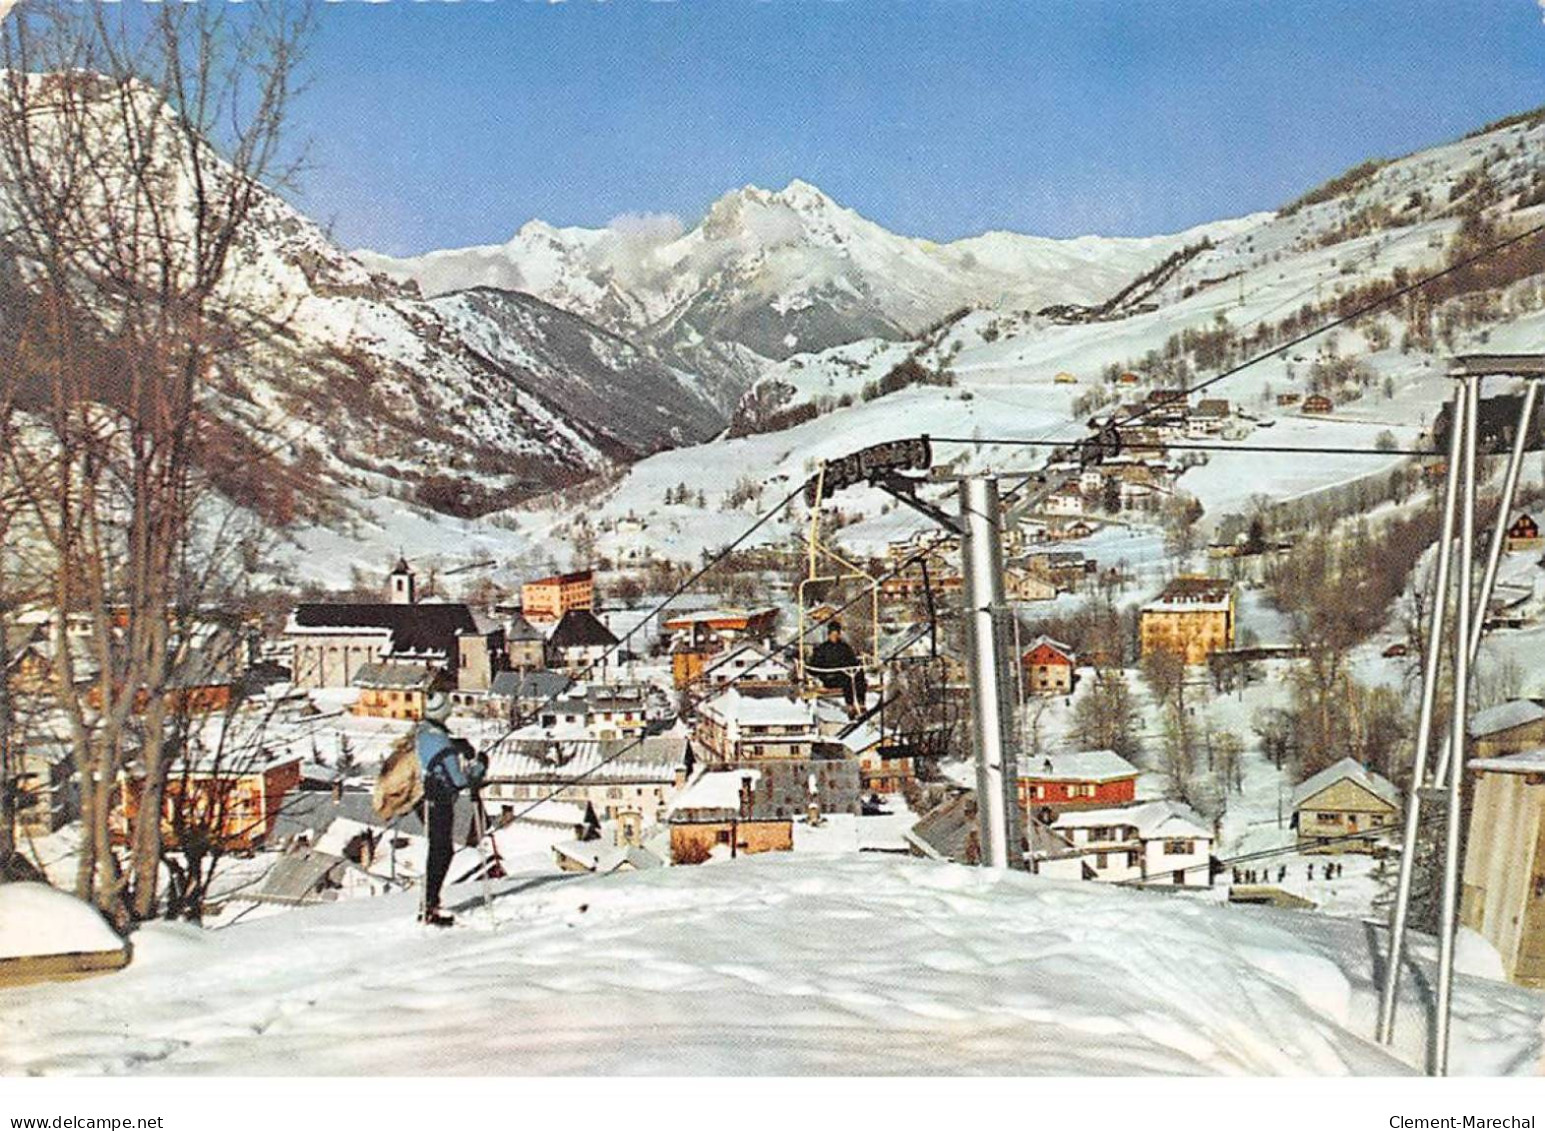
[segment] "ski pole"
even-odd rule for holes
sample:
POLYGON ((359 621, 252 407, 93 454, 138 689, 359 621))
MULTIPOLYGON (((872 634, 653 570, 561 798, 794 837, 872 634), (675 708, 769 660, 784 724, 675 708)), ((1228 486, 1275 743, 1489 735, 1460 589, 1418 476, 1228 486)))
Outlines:
POLYGON ((485 840, 489 834, 480 788, 475 788, 470 792, 473 805, 473 814, 481 863, 483 898, 484 906, 492 923, 493 919, 491 896, 490 862, 485 840))

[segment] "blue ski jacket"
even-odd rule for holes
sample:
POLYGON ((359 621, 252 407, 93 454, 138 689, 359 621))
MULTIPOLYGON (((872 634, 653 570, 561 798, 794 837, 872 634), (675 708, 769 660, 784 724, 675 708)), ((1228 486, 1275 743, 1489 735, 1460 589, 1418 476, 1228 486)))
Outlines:
POLYGON ((425 795, 432 801, 452 800, 461 790, 479 785, 483 776, 483 766, 475 760, 463 765, 461 753, 465 749, 469 749, 464 741, 453 738, 444 726, 431 720, 423 720, 418 725, 415 736, 415 744, 424 782, 425 795))

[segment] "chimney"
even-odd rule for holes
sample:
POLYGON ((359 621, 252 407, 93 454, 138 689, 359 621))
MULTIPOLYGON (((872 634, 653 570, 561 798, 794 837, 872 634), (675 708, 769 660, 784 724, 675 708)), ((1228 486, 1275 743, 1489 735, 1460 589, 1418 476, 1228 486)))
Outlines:
POLYGON ((740 820, 751 820, 753 813, 753 778, 749 775, 744 775, 741 781, 739 796, 740 806, 740 820))
POLYGON ((333 804, 341 804, 343 793, 343 780, 341 775, 334 779, 331 789, 333 804))

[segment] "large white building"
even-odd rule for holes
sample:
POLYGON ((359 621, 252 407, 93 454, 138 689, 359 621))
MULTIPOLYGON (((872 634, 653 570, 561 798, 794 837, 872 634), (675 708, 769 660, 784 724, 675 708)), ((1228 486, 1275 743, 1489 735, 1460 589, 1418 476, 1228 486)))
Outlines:
POLYGON ((1213 835, 1196 813, 1179 802, 1167 799, 1127 806, 1064 812, 1052 822, 1051 828, 1082 853, 1096 880, 1195 887, 1210 887, 1213 835))

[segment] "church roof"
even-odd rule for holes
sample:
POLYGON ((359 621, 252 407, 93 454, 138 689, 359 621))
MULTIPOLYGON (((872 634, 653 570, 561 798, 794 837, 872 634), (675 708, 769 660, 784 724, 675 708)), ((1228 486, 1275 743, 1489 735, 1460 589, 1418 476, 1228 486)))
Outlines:
POLYGON ((457 654, 457 633, 476 631, 476 621, 467 605, 450 603, 412 604, 367 603, 363 604, 301 604, 292 615, 288 630, 294 632, 328 631, 346 633, 351 630, 391 632, 391 653, 441 654, 453 659, 457 654))

